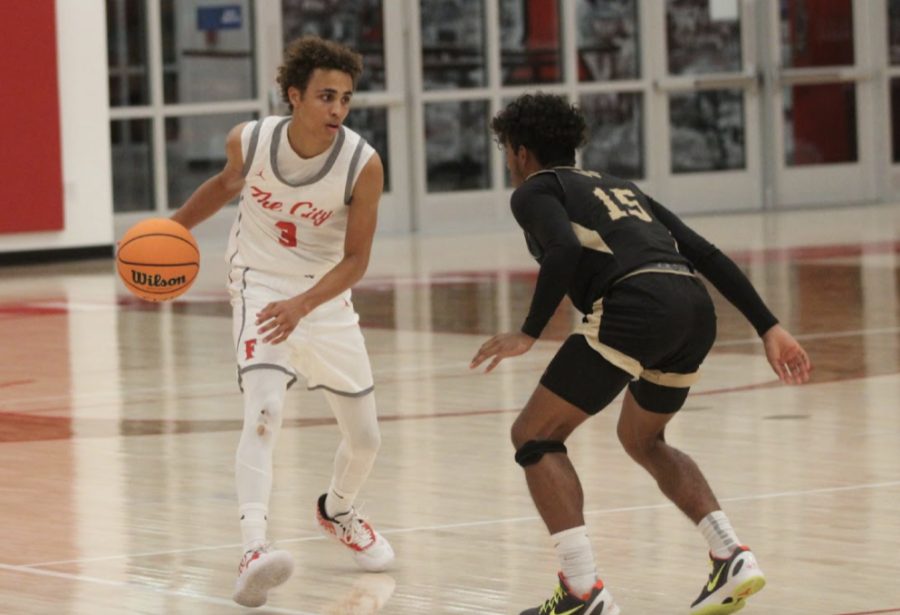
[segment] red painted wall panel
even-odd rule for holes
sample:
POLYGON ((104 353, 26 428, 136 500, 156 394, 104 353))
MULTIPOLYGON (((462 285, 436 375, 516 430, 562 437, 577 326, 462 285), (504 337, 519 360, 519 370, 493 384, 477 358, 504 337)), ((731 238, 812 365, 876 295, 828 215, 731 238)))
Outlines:
POLYGON ((4 0, 0 15, 0 180, 3 189, 0 193, 0 233, 60 230, 64 227, 61 139, 56 49, 55 0, 30 0, 23 2, 8 2, 4 0))

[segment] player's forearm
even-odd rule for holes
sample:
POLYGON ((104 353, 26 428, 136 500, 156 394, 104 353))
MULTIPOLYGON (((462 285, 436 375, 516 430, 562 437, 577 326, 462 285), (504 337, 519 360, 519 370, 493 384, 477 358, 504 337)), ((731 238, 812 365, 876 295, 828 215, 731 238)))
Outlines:
POLYGON ((326 274, 310 289, 297 297, 305 302, 308 312, 339 295, 357 283, 364 275, 368 265, 368 258, 361 255, 347 256, 326 274))
POLYGON ((778 323, 778 319, 774 316, 747 277, 728 256, 716 249, 715 253, 706 258, 699 270, 727 300, 739 310, 761 336, 773 326, 778 323))
POLYGON ((183 205, 172 214, 171 218, 175 221, 190 229, 207 219, 213 215, 240 192, 240 187, 229 187, 218 175, 209 179, 198 187, 183 205))

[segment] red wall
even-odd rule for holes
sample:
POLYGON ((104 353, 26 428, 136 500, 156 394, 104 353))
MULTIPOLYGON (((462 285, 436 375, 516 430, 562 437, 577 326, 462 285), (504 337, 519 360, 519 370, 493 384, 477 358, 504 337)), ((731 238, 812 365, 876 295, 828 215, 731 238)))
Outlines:
POLYGON ((60 123, 56 47, 55 0, 33 0, 10 2, 3 0, 5 6, 0 11, 0 179, 0 233, 57 230, 64 229, 60 123))

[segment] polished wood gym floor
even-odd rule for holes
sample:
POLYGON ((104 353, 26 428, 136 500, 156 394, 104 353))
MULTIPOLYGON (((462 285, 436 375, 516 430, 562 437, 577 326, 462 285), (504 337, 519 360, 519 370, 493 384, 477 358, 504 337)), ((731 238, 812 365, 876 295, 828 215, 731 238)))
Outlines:
MULTIPOLYGON (((359 573, 345 553, 316 533, 312 504, 327 485, 338 433, 322 396, 297 386, 289 395, 288 416, 276 455, 276 483, 270 514, 270 536, 297 558, 296 574, 260 610, 242 609, 229 600, 241 551, 233 485, 233 457, 240 430, 241 402, 235 380, 223 258, 227 211, 198 232, 203 250, 202 276, 186 296, 168 305, 145 304, 129 296, 106 261, 0 268, 0 599, 0 614, 210 614, 217 613, 326 614, 514 614, 547 598, 555 585, 556 558, 509 446, 508 428, 575 318, 566 304, 531 353, 505 362, 490 376, 467 370, 468 361, 487 335, 518 327, 528 307, 536 272, 518 232, 460 237, 378 238, 369 273, 353 294, 372 356, 384 447, 359 503, 397 550, 396 568, 384 574, 359 573)), ((900 612, 900 206, 872 206, 789 213, 688 218, 689 223, 737 259, 788 328, 804 343, 816 367, 811 383, 797 388, 778 385, 750 326, 717 295, 720 335, 694 393, 670 428, 669 440, 693 456, 704 469, 743 541, 755 550, 770 583, 743 611, 748 614, 851 615, 900 612)), ((653 481, 627 458, 614 438, 618 401, 572 436, 569 450, 585 487, 587 517, 600 572, 627 615, 684 614, 706 580, 708 569, 704 539, 657 490, 653 481)))

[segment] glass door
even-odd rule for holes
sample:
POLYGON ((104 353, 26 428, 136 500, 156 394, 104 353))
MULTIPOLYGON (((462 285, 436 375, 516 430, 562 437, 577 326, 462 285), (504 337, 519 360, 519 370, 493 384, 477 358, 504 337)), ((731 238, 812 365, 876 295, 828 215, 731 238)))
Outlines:
POLYGON ((583 168, 603 172, 636 182, 649 193, 660 197, 651 178, 645 136, 648 123, 646 111, 650 82, 647 78, 647 54, 642 51, 646 42, 640 18, 645 14, 638 0, 612 0, 605 2, 579 2, 575 11, 569 11, 567 22, 571 20, 570 33, 575 33, 574 58, 571 79, 576 82, 578 104, 584 113, 588 126, 588 140, 581 152, 580 164, 583 168))
POLYGON ((876 197, 878 190, 874 171, 876 167, 873 127, 874 97, 872 90, 872 39, 865 29, 878 3, 866 0, 769 0, 759 5, 768 13, 760 17, 768 20, 770 62, 775 67, 767 81, 769 112, 773 127, 771 149, 773 200, 779 206, 815 206, 870 201, 876 197))
POLYGON ((487 226, 496 227, 498 219, 507 209, 496 191, 498 169, 488 127, 494 103, 491 86, 497 79, 500 69, 488 43, 498 18, 498 3, 488 0, 413 0, 408 3, 410 34, 408 50, 410 86, 410 123, 413 128, 411 172, 414 179, 415 229, 427 233, 465 230, 487 226))
POLYGON ((881 15, 887 15, 887 26, 882 31, 886 37, 884 44, 875 47, 882 50, 882 64, 885 68, 883 82, 883 97, 882 102, 886 111, 885 115, 890 118, 890 129, 883 137, 884 141, 881 148, 885 162, 882 175, 883 179, 882 191, 885 196, 894 200, 900 199, 900 0, 883 0, 886 5, 881 11, 881 15))
POLYGON ((653 112, 651 129, 652 153, 656 158, 656 191, 667 196, 665 202, 680 213, 757 209, 762 207, 761 189, 759 92, 755 45, 756 36, 752 0, 667 0, 652 3, 647 30, 664 33, 664 42, 655 49, 653 112))
POLYGON ((266 58, 272 89, 270 96, 272 114, 287 114, 274 80, 284 46, 296 37, 312 34, 340 42, 353 48, 363 56, 364 68, 345 124, 363 136, 379 152, 385 168, 385 188, 379 209, 378 232, 407 232, 411 230, 410 185, 407 154, 408 146, 404 37, 405 19, 403 3, 385 0, 334 0, 324 3, 319 0, 283 0, 266 4, 268 27, 266 58))
POLYGON ((152 211, 161 216, 182 205, 197 186, 221 169, 225 162, 225 137, 233 125, 259 117, 266 104, 260 93, 258 43, 258 3, 254 0, 235 0, 224 7, 200 0, 106 0, 113 187, 117 234, 152 211))

